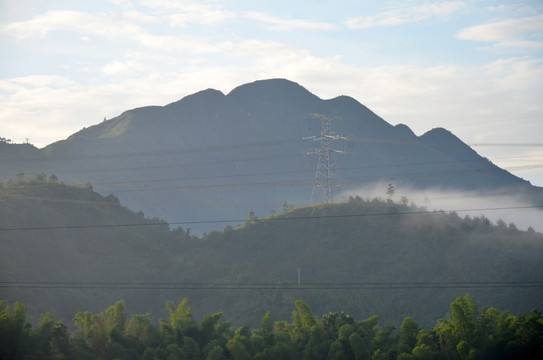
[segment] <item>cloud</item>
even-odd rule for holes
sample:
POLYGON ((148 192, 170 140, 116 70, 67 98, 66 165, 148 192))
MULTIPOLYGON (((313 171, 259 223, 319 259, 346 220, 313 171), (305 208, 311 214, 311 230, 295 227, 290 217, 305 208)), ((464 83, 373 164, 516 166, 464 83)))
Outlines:
POLYGON ((100 33, 105 35, 109 32, 106 30, 111 28, 111 21, 103 17, 94 16, 85 12, 65 10, 63 11, 49 11, 41 15, 36 16, 29 20, 10 23, 1 27, 0 31, 5 33, 12 34, 16 39, 21 40, 31 37, 44 37, 53 31, 62 29, 90 33, 100 33))
POLYGON ((127 10, 123 12, 123 17, 128 20, 132 20, 137 22, 149 24, 155 23, 159 23, 161 21, 159 17, 143 13, 136 10, 130 9, 132 10, 127 10))
POLYGON ((146 70, 148 68, 144 64, 133 61, 125 62, 120 61, 116 60, 111 62, 104 66, 101 70, 103 74, 110 75, 132 74, 136 72, 141 72, 146 70))
POLYGON ((524 47, 543 48, 542 34, 543 30, 543 14, 541 15, 507 20, 486 24, 478 25, 462 29, 456 35, 457 38, 464 40, 484 42, 492 42, 502 47, 524 47))
POLYGON ((186 8, 184 12, 175 14, 169 16, 171 26, 186 27, 190 23, 200 24, 209 26, 219 24, 229 20, 235 17, 235 13, 229 11, 225 11, 221 9, 214 9, 196 4, 192 4, 186 8))
MULTIPOLYGON (((73 128, 73 119, 77 118, 82 127, 96 123, 93 119, 114 116, 131 107, 168 103, 194 92, 211 87, 227 93, 235 86, 258 79, 281 77, 298 82, 320 97, 329 98, 344 94, 355 98, 392 124, 405 123, 419 135, 438 125, 447 128, 469 143, 518 141, 521 135, 523 141, 535 142, 543 129, 541 119, 543 108, 540 100, 543 96, 540 80, 543 76, 543 61, 520 58, 498 61, 484 65, 462 66, 448 64, 430 67, 407 65, 364 66, 348 64, 339 56, 324 57, 316 56, 309 51, 297 49, 282 43, 257 40, 247 40, 239 42, 219 42, 213 49, 217 55, 213 57, 178 56, 184 52, 164 52, 128 51, 124 60, 112 59, 96 69, 100 72, 90 76, 94 78, 92 87, 83 86, 84 80, 79 82, 63 77, 39 77, 17 78, 0 82, 0 94, 4 93, 3 107, 26 114, 25 109, 40 97, 47 95, 35 119, 52 119, 52 111, 65 95, 61 93, 48 97, 64 86, 69 89, 67 112, 74 118, 64 117, 72 132, 80 128, 73 128), (100 104, 101 112, 107 108, 107 114, 98 114, 95 109, 85 108, 88 103, 100 104), (512 120, 517 126, 509 128, 512 120)), ((173 46, 163 37, 150 36, 141 40, 159 48, 173 46), (160 39, 167 43, 159 44, 160 39)), ((30 116, 20 115, 24 119, 31 124, 30 116)), ((71 134, 66 131, 52 140, 71 134)), ((32 131, 39 132, 40 124, 32 131)), ((493 149, 484 148, 491 155, 493 149)), ((7 134, 15 140, 16 135, 7 134)))
POLYGON ((132 8, 133 5, 131 0, 109 0, 109 2, 117 6, 128 9, 128 8, 132 8))
MULTIPOLYGON (((318 56, 310 50, 297 48, 282 42, 254 39, 251 34, 229 41, 187 36, 184 31, 175 28, 168 33, 152 33, 145 25, 145 19, 135 20, 125 12, 91 14, 73 11, 51 11, 25 21, 8 24, 1 29, 18 38, 46 36, 55 30, 69 30, 93 41, 85 44, 100 58, 84 63, 90 72, 83 74, 76 71, 77 61, 62 60, 73 70, 65 70, 66 77, 33 77, 8 79, 0 82, 1 119, 24 119, 25 127, 15 124, 3 129, 15 142, 28 137, 36 144, 44 145, 68 136, 81 128, 101 121, 104 116, 111 118, 130 108, 148 105, 163 105, 205 88, 216 88, 226 93, 241 84, 259 79, 282 77, 298 82, 320 97, 329 98, 343 94, 352 96, 392 124, 405 123, 419 135, 436 126, 447 127, 467 143, 482 142, 532 141, 543 131, 541 117, 543 113, 541 81, 543 77, 543 61, 526 58, 512 58, 481 65, 464 65, 444 64, 433 66, 396 64, 376 66, 355 65, 339 56, 318 56), (100 38, 123 44, 124 55, 100 50, 100 38), (47 132, 42 129, 45 122, 49 124, 47 132)), ((239 14, 278 29, 294 28, 318 30, 321 23, 292 19, 284 21, 261 13, 239 14)), ((426 7, 426 12, 415 7, 406 12, 403 21, 450 13, 456 3, 438 3, 451 6, 439 8, 426 7)), ((170 12, 157 7, 151 14, 168 24, 170 12)), ((483 148, 485 157, 504 156, 499 150, 483 148)), ((212 8, 212 3, 201 3, 212 8)), ((135 19, 138 13, 131 13, 135 19)))
POLYGON ((353 17, 349 18, 344 22, 347 27, 353 29, 360 29, 378 27, 392 27, 421 21, 434 16, 444 16, 450 14, 459 10, 466 5, 462 2, 439 2, 437 3, 428 3, 418 6, 400 9, 389 10, 377 14, 373 16, 367 16, 353 17))
POLYGON ((190 23, 210 26, 219 24, 235 18, 236 13, 226 10, 218 3, 210 1, 183 1, 149 0, 142 0, 141 5, 148 7, 167 17, 171 26, 178 27, 187 27, 190 23))
MULTIPOLYGON (((484 216, 494 223, 502 219, 506 224, 513 223, 520 229, 525 230, 531 227, 537 231, 543 232, 543 225, 540 220, 543 213, 542 209, 532 208, 533 204, 524 194, 512 192, 511 189, 499 189, 491 191, 478 192, 474 191, 454 191, 449 189, 435 188, 429 188, 423 190, 392 183, 395 188, 393 200, 398 202, 401 196, 406 196, 410 203, 425 208, 429 211, 436 211, 455 212, 461 217, 479 217, 484 216)), ((344 201, 351 197, 359 196, 363 198, 385 198, 389 180, 351 190, 345 191, 337 196, 339 200, 344 201)), ((416 217, 411 220, 416 221, 416 217)))
POLYGON ((0 80, 0 89, 6 87, 10 84, 17 86, 28 88, 62 88, 74 86, 76 83, 71 79, 66 77, 55 75, 35 75, 29 76, 15 78, 8 81, 0 80))
POLYGON ((244 12, 243 15, 244 17, 263 23, 268 24, 270 29, 279 31, 300 30, 332 30, 336 29, 336 26, 332 24, 324 22, 317 22, 299 19, 285 19, 277 17, 272 16, 264 13, 258 12, 244 12))
POLYGON ((161 35, 152 34, 134 22, 122 20, 105 14, 95 15, 78 11, 50 11, 34 17, 31 20, 11 23, 0 28, 0 32, 9 33, 19 40, 23 40, 32 37, 44 37, 53 31, 64 30, 81 33, 87 38, 91 35, 100 36, 106 39, 123 39, 133 41, 148 48, 170 51, 184 50, 195 53, 216 53, 219 46, 205 39, 185 36, 161 35))

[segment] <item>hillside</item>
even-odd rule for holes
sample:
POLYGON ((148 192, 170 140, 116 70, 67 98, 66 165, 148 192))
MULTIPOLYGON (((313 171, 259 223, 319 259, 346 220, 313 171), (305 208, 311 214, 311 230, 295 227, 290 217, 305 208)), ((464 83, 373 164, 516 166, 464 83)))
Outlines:
POLYGON ((210 220, 226 220, 244 217, 249 207, 259 216, 264 216, 272 209, 278 209, 284 201, 297 205, 307 205, 310 201, 318 159, 310 150, 320 147, 321 117, 331 118, 330 130, 344 137, 333 142, 333 149, 332 160, 337 166, 337 175, 332 181, 342 183, 342 193, 335 193, 336 200, 343 201, 354 192, 367 197, 367 188, 385 186, 392 181, 396 187, 418 190, 436 189, 477 191, 485 194, 506 193, 514 197, 519 192, 520 201, 533 205, 543 205, 542 191, 481 157, 453 134, 444 129, 434 129, 418 137, 405 125, 392 126, 356 100, 344 95, 331 99, 320 99, 298 84, 282 79, 271 79, 241 85, 226 95, 214 89, 204 90, 165 106, 147 106, 126 111, 116 117, 85 128, 67 138, 40 149, 11 144, 0 144, 1 180, 5 182, 20 172, 32 177, 40 173, 55 173, 67 183, 92 183, 96 191, 106 195, 112 193, 130 208, 173 222, 194 222, 193 231, 199 234, 218 229, 210 220))
MULTIPOLYGON (((514 225, 494 224, 485 218, 462 218, 454 213, 429 212, 419 207, 390 203, 379 199, 367 200, 356 198, 346 203, 299 208, 259 221, 250 221, 236 230, 208 234, 203 247, 189 258, 191 262, 180 267, 184 273, 202 263, 209 264, 198 273, 202 280, 208 278, 253 283, 296 283, 298 268, 301 275, 301 287, 293 293, 309 302, 317 314, 331 305, 358 316, 369 316, 379 312, 386 324, 394 324, 404 316, 411 315, 423 324, 430 325, 431 315, 446 311, 447 299, 463 295, 467 292, 476 296, 483 305, 500 302, 499 306, 517 311, 528 311, 533 308, 541 308, 542 288, 514 287, 517 282, 542 281, 543 267, 540 260, 543 253, 543 237, 540 233, 519 231, 514 225)), ((294 296, 275 291, 272 296, 253 299, 264 302, 274 313, 289 316, 282 310, 294 296)), ((223 299, 225 306, 232 299, 223 299)))
POLYGON ((132 281, 139 279, 157 280, 166 270, 160 260, 168 256, 172 250, 171 233, 167 223, 156 219, 146 219, 142 213, 135 213, 121 206, 118 199, 112 195, 105 197, 98 194, 88 185, 74 187, 59 183, 54 177, 39 176, 33 179, 19 179, 0 186, 0 276, 2 283, 1 298, 27 302, 30 313, 35 316, 54 308, 64 320, 68 314, 77 312, 81 305, 92 310, 99 304, 118 300, 118 294, 108 294, 104 291, 87 291, 76 285, 105 281, 132 281), (56 282, 72 283, 76 286, 55 286, 56 282))
POLYGON ((266 219, 259 219, 252 215, 238 226, 196 237, 181 229, 170 230, 166 223, 156 219, 149 219, 122 206, 114 196, 103 197, 87 186, 69 187, 42 176, 31 180, 20 179, 3 186, 0 197, 0 269, 3 296, 8 302, 23 301, 34 316, 54 308, 65 321, 77 311, 97 311, 123 298, 134 313, 151 312, 157 317, 165 317, 163 305, 166 300, 177 302, 187 296, 198 313, 226 312, 228 322, 257 326, 265 311, 271 311, 275 319, 290 319, 292 304, 296 299, 304 299, 317 315, 331 308, 343 310, 359 318, 380 314, 385 325, 397 325, 408 314, 425 326, 446 313, 451 299, 470 293, 484 306, 491 305, 516 312, 529 312, 532 308, 542 309, 543 290, 540 286, 543 275, 543 234, 532 231, 521 231, 502 222, 494 224, 485 218, 463 218, 454 213, 430 212, 416 206, 377 199, 352 198, 346 203, 296 208, 285 205, 284 211, 266 219))

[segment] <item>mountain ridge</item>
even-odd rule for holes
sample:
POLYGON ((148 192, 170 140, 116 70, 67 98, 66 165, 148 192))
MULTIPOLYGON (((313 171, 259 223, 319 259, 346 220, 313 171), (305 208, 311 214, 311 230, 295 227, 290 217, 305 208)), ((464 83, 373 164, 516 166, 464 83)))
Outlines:
MULTIPOLYGON (((270 210, 280 208, 284 201, 298 205, 307 204, 311 197, 319 157, 310 154, 321 146, 321 118, 329 117, 331 131, 342 136, 342 140, 333 141, 333 149, 341 153, 330 155, 341 177, 333 180, 342 182, 344 191, 364 193, 363 187, 392 183, 397 187, 421 189, 435 188, 489 192, 505 188, 512 192, 521 189, 530 203, 543 204, 543 196, 538 188, 498 167, 479 155, 448 130, 431 130, 418 137, 405 125, 391 125, 355 99, 345 95, 323 100, 296 83, 285 79, 270 79, 240 85, 225 95, 221 91, 210 89, 200 91, 163 106, 147 106, 125 111, 118 116, 81 130, 36 152, 35 158, 0 147, 0 156, 7 160, 0 182, 22 172, 30 176, 41 173, 56 173, 68 182, 92 183, 102 194, 113 193, 129 206, 169 221, 198 221, 244 217, 249 209, 254 209, 260 217, 270 210)), ((340 202, 343 195, 339 193, 335 199, 340 202)))

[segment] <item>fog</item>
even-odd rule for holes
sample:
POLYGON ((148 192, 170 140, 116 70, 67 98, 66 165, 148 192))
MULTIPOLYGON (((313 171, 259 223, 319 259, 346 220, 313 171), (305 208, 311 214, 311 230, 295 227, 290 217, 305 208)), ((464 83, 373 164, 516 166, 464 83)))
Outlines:
MULTIPOLYGON (((543 210, 539 208, 534 208, 525 195, 517 192, 512 192, 511 189, 495 190, 488 192, 464 191, 456 191, 448 189, 433 188, 424 190, 394 185, 394 193, 391 198, 395 202, 400 202, 402 197, 406 197, 409 204, 413 204, 431 211, 454 211, 461 217, 467 216, 474 217, 484 216, 494 223, 501 220, 507 224, 514 223, 519 230, 526 230, 530 227, 539 232, 543 232, 543 210)), ((388 199, 387 190, 389 183, 379 183, 375 185, 363 187, 357 189, 342 191, 335 200, 345 201, 351 196, 358 196, 365 199, 379 198, 388 199)))

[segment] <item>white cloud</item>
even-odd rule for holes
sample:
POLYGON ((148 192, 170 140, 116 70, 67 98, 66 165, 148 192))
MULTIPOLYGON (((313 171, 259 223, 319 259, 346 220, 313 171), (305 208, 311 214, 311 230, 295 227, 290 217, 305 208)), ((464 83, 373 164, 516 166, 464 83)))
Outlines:
POLYGON ((270 29, 275 30, 282 31, 286 31, 298 29, 307 30, 332 30, 336 28, 336 26, 332 24, 324 22, 317 22, 300 19, 287 19, 271 16, 267 14, 259 12, 244 12, 243 16, 250 19, 267 24, 268 24, 270 29))
POLYGON ((373 16, 350 17, 343 23, 352 29, 358 29, 378 27, 389 27, 398 26, 410 23, 421 21, 434 16, 444 16, 450 14, 459 10, 466 5, 462 2, 438 2, 436 3, 427 3, 419 6, 390 10, 379 13, 373 16))
POLYGON ((49 11, 30 20, 12 23, 0 28, 1 32, 9 33, 19 40, 31 37, 44 37, 55 30, 65 30, 82 33, 87 38, 91 35, 100 36, 107 39, 121 39, 130 40, 149 48, 170 51, 184 50, 196 53, 216 53, 220 45, 212 43, 208 40, 200 38, 184 36, 184 37, 169 35, 156 35, 149 33, 146 29, 131 21, 125 21, 103 14, 95 15, 78 11, 49 11))
POLYGON ((32 76, 28 76, 15 78, 8 81, 0 81, 0 84, 13 84, 22 86, 26 88, 61 88, 74 86, 76 83, 71 79, 66 77, 55 75, 34 75, 32 76))
POLYGON ((132 8, 133 5, 131 0, 109 0, 109 2, 117 6, 124 8, 132 8))
POLYGON ((195 4, 191 4, 186 7, 183 12, 171 15, 169 18, 172 26, 186 27, 189 23, 193 23, 205 25, 214 25, 222 23, 235 17, 235 13, 219 9, 215 9, 205 6, 195 4))
POLYGON ((132 9, 131 10, 127 10, 123 12, 123 17, 128 20, 132 20, 137 22, 150 24, 153 23, 158 23, 161 21, 159 17, 140 12, 132 9))
POLYGON ((185 59, 172 55, 138 52, 127 53, 126 61, 112 60, 100 69, 102 76, 91 88, 64 77, 29 77, 0 81, 0 91, 7 95, 2 101, 4 110, 11 109, 31 124, 33 117, 27 116, 29 109, 33 109, 37 122, 34 132, 39 132, 41 120, 52 119, 57 106, 66 107, 66 125, 70 132, 64 131, 64 137, 83 126, 89 126, 105 116, 112 117, 132 107, 154 104, 162 105, 179 99, 191 93, 210 87, 226 92, 243 83, 260 79, 280 77, 298 82, 322 98, 330 98, 343 94, 352 96, 391 123, 405 123, 419 134, 438 126, 448 128, 467 142, 504 142, 505 133, 513 142, 523 136, 522 141, 534 141, 542 131, 543 123, 537 120, 543 113, 541 82, 543 75, 543 62, 522 58, 498 61, 482 66, 445 65, 429 67, 407 65, 361 66, 346 64, 341 57, 318 57, 305 50, 299 50, 277 42, 249 40, 236 43, 220 43, 217 49, 216 61, 206 58, 200 62, 192 57, 185 59), (510 127, 511 120, 524 119, 537 119, 529 122, 523 127, 513 127, 504 132, 504 127, 510 127), (99 113, 85 104, 101 104, 99 113), (79 125, 74 129, 73 122, 77 117, 79 125), (40 98, 40 106, 34 106, 40 98))
POLYGON ((464 40, 487 42, 492 42, 496 43, 500 46, 509 47, 532 47, 539 48, 543 47, 542 33, 543 31, 543 14, 541 15, 516 19, 512 19, 486 24, 478 25, 462 29, 456 35, 457 38, 464 40))
POLYGON ((171 26, 181 27, 185 27, 189 24, 216 25, 235 18, 236 14, 234 12, 226 10, 218 3, 211 1, 180 1, 158 0, 142 0, 141 4, 158 12, 168 18, 171 26))
POLYGON ((0 31, 13 35, 16 39, 21 40, 31 37, 45 37, 51 32, 57 30, 68 30, 87 33, 88 34, 97 34, 106 35, 114 33, 112 29, 114 22, 105 16, 95 16, 84 12, 67 10, 61 11, 49 11, 41 15, 35 16, 31 20, 15 22, 2 26, 0 31))
MULTIPOLYGON (((490 192, 464 191, 453 191, 449 189, 437 188, 429 188, 424 190, 408 187, 404 187, 399 184, 393 184, 395 188, 394 200, 398 201, 401 196, 406 196, 410 203, 423 207, 430 211, 438 211, 455 212, 461 217, 479 217, 483 215, 494 223, 502 219, 506 224, 513 223, 519 228, 525 230, 529 227, 543 233, 543 225, 540 220, 543 212, 539 209, 531 208, 532 204, 527 198, 508 189, 498 189, 490 192)), ((378 183, 362 187, 358 189, 344 192, 337 197, 341 200, 345 200, 352 196, 359 196, 363 198, 384 198, 389 181, 384 181, 378 183)), ((413 218, 404 220, 408 222, 418 221, 413 218)))
POLYGON ((122 75, 131 74, 147 70, 147 68, 144 64, 132 61, 127 62, 123 62, 116 60, 111 62, 104 66, 101 70, 103 74, 110 75, 122 75))

